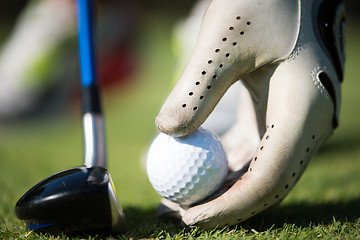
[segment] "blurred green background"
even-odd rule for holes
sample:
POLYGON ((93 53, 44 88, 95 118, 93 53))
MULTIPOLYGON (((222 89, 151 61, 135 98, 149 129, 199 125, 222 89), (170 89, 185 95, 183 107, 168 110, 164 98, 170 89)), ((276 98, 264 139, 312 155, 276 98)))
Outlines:
MULTIPOLYGON (((193 1, 143 1, 133 1, 140 10, 129 34, 129 41, 126 46, 130 48, 134 61, 131 71, 117 84, 113 84, 103 89, 103 102, 106 121, 109 169, 116 186, 119 199, 131 224, 135 226, 154 219, 155 210, 160 199, 149 183, 144 168, 144 155, 156 132, 154 121, 163 101, 171 88, 176 60, 171 51, 171 37, 174 24, 188 13, 193 1)), ((335 218, 359 219, 360 215, 360 150, 359 95, 360 83, 359 78, 360 28, 356 16, 360 9, 360 1, 346 1, 348 10, 347 47, 347 57, 345 77, 343 88, 343 99, 340 126, 329 140, 320 150, 295 188, 282 204, 283 209, 294 215, 298 214, 299 205, 305 206, 309 220, 335 218), (316 210, 320 211, 315 217, 310 215, 316 210), (318 210, 325 206, 324 211, 318 210)), ((34 184, 52 174, 82 164, 83 160, 83 144, 81 124, 81 113, 79 100, 76 96, 59 109, 50 113, 0 123, 0 229, 8 228, 13 229, 24 225, 14 216, 14 204, 34 184)), ((0 41, 4 41, 12 28, 18 13, 24 5, 24 1, 14 0, 0 2, 0 41)), ((78 81, 78 73, 73 80, 78 81)))

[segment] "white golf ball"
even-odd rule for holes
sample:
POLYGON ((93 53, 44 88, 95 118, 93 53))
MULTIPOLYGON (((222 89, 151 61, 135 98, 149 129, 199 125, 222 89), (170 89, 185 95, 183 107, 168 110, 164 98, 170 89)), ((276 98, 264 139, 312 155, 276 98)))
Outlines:
POLYGON ((161 133, 155 138, 148 152, 146 166, 148 177, 154 189, 163 197, 185 206, 190 205, 204 199, 216 191, 223 182, 228 172, 228 165, 225 152, 221 143, 216 135, 201 127, 188 136, 179 138, 174 137, 161 133))

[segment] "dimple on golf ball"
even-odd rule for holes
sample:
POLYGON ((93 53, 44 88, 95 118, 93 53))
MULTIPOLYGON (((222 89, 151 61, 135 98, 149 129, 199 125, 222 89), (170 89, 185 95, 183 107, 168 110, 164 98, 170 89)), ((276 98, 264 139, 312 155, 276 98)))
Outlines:
POLYGON ((217 136, 208 130, 201 127, 187 136, 179 138, 160 133, 154 140, 148 151, 146 166, 148 177, 154 189, 163 197, 184 206, 190 205, 206 198, 217 190, 223 182, 228 172, 228 165, 225 152, 222 145, 217 136))

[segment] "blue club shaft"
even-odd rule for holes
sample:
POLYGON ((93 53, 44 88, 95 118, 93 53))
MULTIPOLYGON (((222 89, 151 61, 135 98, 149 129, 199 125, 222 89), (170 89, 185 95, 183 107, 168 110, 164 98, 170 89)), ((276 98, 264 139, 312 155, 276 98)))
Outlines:
POLYGON ((97 83, 96 78, 97 78, 96 74, 94 52, 93 26, 93 9, 92 0, 77 0, 78 7, 77 8, 78 26, 79 48, 80 53, 81 75, 81 82, 83 87, 88 87, 97 83))

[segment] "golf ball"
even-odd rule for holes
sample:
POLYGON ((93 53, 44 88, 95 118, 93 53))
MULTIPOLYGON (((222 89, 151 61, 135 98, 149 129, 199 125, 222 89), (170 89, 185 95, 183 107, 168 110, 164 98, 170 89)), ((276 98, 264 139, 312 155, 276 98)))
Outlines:
POLYGON ((184 206, 190 205, 204 199, 216 191, 223 182, 228 172, 228 165, 225 152, 221 143, 215 134, 201 127, 187 136, 179 138, 160 133, 154 140, 148 151, 146 166, 148 177, 154 189, 163 197, 184 206))

